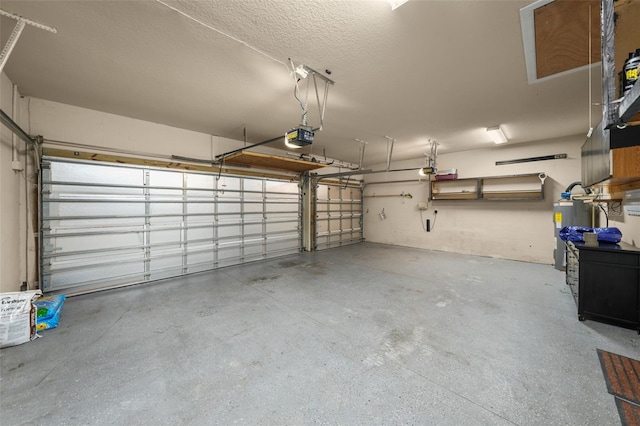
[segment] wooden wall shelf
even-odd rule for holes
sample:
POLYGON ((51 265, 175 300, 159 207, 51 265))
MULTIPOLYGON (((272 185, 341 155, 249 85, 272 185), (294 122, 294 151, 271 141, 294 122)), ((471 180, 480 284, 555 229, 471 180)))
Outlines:
POLYGON ((529 174, 468 178, 451 180, 431 181, 430 200, 480 200, 503 201, 535 201, 544 199, 544 184, 540 176, 544 173, 533 173, 529 174))

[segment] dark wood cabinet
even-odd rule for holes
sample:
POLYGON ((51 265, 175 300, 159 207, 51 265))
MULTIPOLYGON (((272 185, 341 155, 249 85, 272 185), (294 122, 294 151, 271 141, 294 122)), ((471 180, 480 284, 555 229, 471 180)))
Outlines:
MULTIPOLYGON (((577 289, 571 291, 577 299, 578 317, 581 321, 586 319, 603 320, 635 328, 640 332, 640 249, 623 243, 619 244, 601 244, 597 246, 588 246, 583 243, 569 243, 569 252, 573 252, 578 259, 578 275, 577 289)), ((571 284, 568 278, 567 284, 571 284)))

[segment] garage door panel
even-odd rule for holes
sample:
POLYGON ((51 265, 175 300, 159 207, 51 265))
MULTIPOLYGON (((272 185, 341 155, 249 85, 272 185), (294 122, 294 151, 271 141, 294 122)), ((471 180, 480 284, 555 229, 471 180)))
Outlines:
POLYGON ((204 224, 211 224, 211 225, 215 223, 215 215, 213 214, 207 214, 201 215, 197 214, 199 215, 190 215, 186 217, 186 221, 189 226, 196 226, 204 224))
POLYGON ((152 272, 159 271, 170 268, 182 268, 183 263, 183 259, 182 252, 180 248, 165 248, 155 252, 153 257, 149 262, 148 271, 152 272))
POLYGON ((101 216, 126 215, 130 216, 137 215, 145 214, 143 199, 137 203, 131 202, 108 202, 103 203, 83 202, 79 199, 72 200, 66 199, 57 199, 51 201, 51 213, 63 217, 67 216, 71 217, 92 216, 101 216))
POLYGON ((319 183, 316 188, 315 246, 317 250, 361 242, 363 238, 362 227, 362 189, 358 187, 319 183))
POLYGON ((81 292, 153 280, 296 252, 300 250, 300 195, 297 183, 173 170, 159 170, 145 167, 116 165, 44 157, 42 170, 41 214, 41 281, 43 289, 48 292, 67 290, 81 292))
POLYGON ((46 217, 42 218, 43 231, 47 231, 50 229, 54 229, 56 233, 69 232, 74 232, 96 229, 107 231, 113 229, 115 234, 119 230, 128 228, 132 226, 142 226, 145 222, 144 213, 138 217, 135 216, 131 217, 124 216, 121 218, 115 218, 107 216, 99 216, 93 215, 93 217, 85 216, 79 219, 67 218, 63 220, 55 219, 50 219, 46 217))
POLYGON ((231 201, 228 199, 224 199, 220 198, 217 203, 217 214, 228 215, 232 214, 235 215, 239 215, 241 212, 241 204, 237 201, 231 201))
POLYGON ((268 244, 270 250, 277 251, 286 251, 291 249, 297 246, 297 236, 294 234, 288 234, 290 235, 285 235, 275 238, 269 240, 268 244))
POLYGON ((76 162, 68 162, 64 163, 58 163, 55 168, 51 169, 51 176, 53 181, 78 182, 83 183, 89 182, 93 184, 105 184, 111 186, 118 186, 135 184, 142 185, 144 174, 143 170, 130 168, 126 169, 113 165, 92 163, 88 164, 84 164, 76 162))
POLYGON ((141 251, 133 250, 125 250, 112 253, 104 253, 99 256, 95 255, 59 256, 44 259, 41 266, 42 282, 42 290, 47 291, 53 291, 59 288, 82 286, 86 283, 98 280, 102 282, 108 277, 117 278, 121 282, 120 277, 143 273, 144 269, 142 263, 144 256, 141 251))
POLYGON ((243 212, 246 214, 252 214, 256 215, 261 214, 264 212, 262 201, 257 202, 253 203, 249 203, 245 201, 243 204, 243 212))
POLYGON ((276 222, 274 223, 270 223, 266 225, 267 233, 272 234, 272 233, 293 232, 297 231, 299 224, 296 222, 293 221, 289 222, 284 222, 280 223, 276 222))
POLYGON ((173 215, 176 217, 183 215, 183 207, 182 203, 159 203, 153 201, 147 204, 150 215, 154 216, 165 215, 173 215))
POLYGON ((169 171, 152 169, 148 169, 148 179, 150 187, 168 187, 183 188, 184 173, 176 173, 173 171, 169 171))
POLYGON ((207 200, 207 202, 189 203, 186 204, 186 215, 199 214, 197 215, 206 214, 211 214, 211 215, 215 213, 215 203, 212 199, 211 201, 207 200))
POLYGON ((211 175, 190 173, 185 173, 186 177, 186 187, 190 189, 202 189, 211 190, 215 186, 216 177, 211 175))
POLYGON ((245 224, 244 227, 244 234, 247 235, 261 235, 263 226, 261 222, 256 224, 245 224))
POLYGON ((241 253, 238 243, 228 242, 223 245, 220 245, 218 251, 218 256, 217 258, 221 265, 225 265, 236 264, 236 260, 240 257, 241 253))
POLYGON ((160 230, 153 232, 149 233, 149 243, 152 245, 157 244, 170 243, 179 244, 181 240, 182 233, 180 229, 173 229, 169 230, 160 230))
POLYGON ((138 264, 131 263, 127 264, 112 265, 82 270, 64 271, 56 273, 54 278, 48 284, 49 288, 44 287, 42 291, 53 291, 59 288, 71 289, 91 285, 92 288, 99 289, 106 285, 111 286, 119 285, 129 282, 137 282, 144 279, 144 269, 138 264))
POLYGON ((185 240, 188 242, 191 242, 195 240, 202 240, 213 241, 215 234, 215 230, 212 225, 205 227, 200 226, 192 228, 186 228, 186 236, 185 240))
POLYGON ((141 245, 143 241, 143 237, 141 232, 131 231, 127 233, 114 235, 96 235, 78 236, 76 233, 66 237, 59 235, 50 238, 53 252, 63 252, 67 253, 76 252, 84 252, 89 248, 94 251, 107 251, 129 246, 134 247, 141 245))
POLYGON ((241 233, 241 227, 236 224, 231 225, 227 223, 223 224, 220 224, 218 228, 218 238, 223 239, 231 237, 237 238, 241 233))

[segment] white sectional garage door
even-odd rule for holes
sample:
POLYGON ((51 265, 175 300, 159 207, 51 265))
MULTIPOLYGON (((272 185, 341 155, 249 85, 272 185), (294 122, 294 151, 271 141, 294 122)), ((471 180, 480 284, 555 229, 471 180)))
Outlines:
POLYGON ((40 246, 40 278, 44 292, 85 292, 171 277, 298 252, 301 248, 301 201, 298 183, 267 179, 92 162, 85 162, 45 157, 42 164, 40 212, 41 237, 40 246))
POLYGON ((337 185, 337 184, 319 183, 316 188, 315 249, 318 250, 362 242, 363 238, 362 218, 363 200, 363 192, 361 187, 337 185))

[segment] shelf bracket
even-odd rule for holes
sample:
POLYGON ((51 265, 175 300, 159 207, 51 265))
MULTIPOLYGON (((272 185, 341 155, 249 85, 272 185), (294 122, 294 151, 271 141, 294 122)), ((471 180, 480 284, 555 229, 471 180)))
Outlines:
POLYGON ((0 9, 0 15, 14 19, 17 21, 15 26, 0 55, 0 72, 2 72, 4 67, 18 40, 22 32, 27 24, 50 32, 57 33, 56 29, 39 23, 23 17, 19 15, 4 11, 5 10, 0 9))

